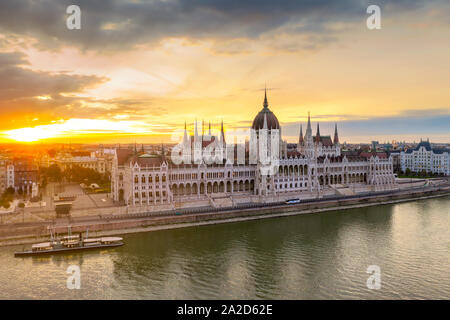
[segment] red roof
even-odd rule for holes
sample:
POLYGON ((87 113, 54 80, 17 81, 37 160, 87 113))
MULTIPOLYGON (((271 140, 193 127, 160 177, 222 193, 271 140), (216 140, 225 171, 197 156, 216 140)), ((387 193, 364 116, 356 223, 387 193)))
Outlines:
POLYGON ((134 154, 133 150, 127 149, 116 149, 117 157, 119 166, 124 165, 129 158, 134 154))
POLYGON ((321 142, 323 146, 327 146, 328 147, 333 146, 333 144, 332 140, 330 136, 320 136, 320 142, 321 142))
POLYGON ((300 156, 302 156, 301 153, 295 150, 296 151, 288 151, 287 154, 288 158, 302 157, 300 156))
POLYGON ((387 154, 384 152, 361 152, 359 156, 362 157, 369 159, 369 158, 379 156, 377 157, 381 159, 385 159, 387 158, 387 154))

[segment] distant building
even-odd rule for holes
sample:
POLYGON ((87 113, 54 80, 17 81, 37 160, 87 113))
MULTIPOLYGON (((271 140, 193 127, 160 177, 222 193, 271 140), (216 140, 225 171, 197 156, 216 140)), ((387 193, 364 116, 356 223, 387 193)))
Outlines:
POLYGON ((77 155, 72 153, 66 152, 57 154, 52 162, 56 164, 64 171, 75 166, 92 169, 100 173, 104 174, 107 172, 111 172, 112 168, 112 162, 114 157, 114 153, 112 153, 108 150, 104 149, 98 150, 87 155, 77 155))
POLYGON ((392 158, 393 162, 393 166, 394 172, 398 172, 401 171, 401 152, 399 151, 394 151, 389 153, 392 158))
POLYGON ((377 141, 372 141, 371 144, 373 150, 376 150, 379 144, 379 142, 377 141))
POLYGON ((450 149, 442 148, 433 148, 428 140, 426 141, 421 141, 416 148, 407 150, 400 153, 401 170, 404 172, 408 169, 413 172, 422 172, 442 174, 447 176, 450 175, 450 149))
POLYGON ((1 157, 0 160, 0 193, 3 193, 6 189, 10 187, 14 188, 14 166, 11 160, 7 158, 1 157))
POLYGON ((24 158, 16 158, 13 160, 14 172, 14 187, 17 192, 21 190, 25 193, 31 195, 32 191, 33 185, 38 183, 38 168, 31 157, 24 158))

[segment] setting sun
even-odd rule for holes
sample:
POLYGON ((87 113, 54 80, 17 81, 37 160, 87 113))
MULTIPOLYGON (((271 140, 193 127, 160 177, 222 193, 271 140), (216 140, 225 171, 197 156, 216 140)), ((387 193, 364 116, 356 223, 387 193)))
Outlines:
POLYGON ((62 120, 48 125, 43 125, 32 127, 21 128, 3 132, 5 136, 10 139, 19 142, 33 142, 40 141, 45 139, 54 138, 70 137, 82 135, 120 134, 151 134, 151 126, 146 124, 135 121, 116 121, 87 119, 72 119, 65 121, 62 120))
POLYGON ((48 138, 53 136, 53 134, 50 130, 46 130, 42 128, 34 127, 36 128, 24 128, 11 130, 7 132, 6 131, 7 138, 8 137, 13 140, 20 142, 33 142, 48 138))

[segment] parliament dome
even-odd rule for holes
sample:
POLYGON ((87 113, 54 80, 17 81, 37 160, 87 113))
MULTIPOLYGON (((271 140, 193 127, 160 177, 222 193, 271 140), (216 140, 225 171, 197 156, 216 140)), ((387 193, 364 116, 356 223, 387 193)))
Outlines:
POLYGON ((265 96, 263 106, 263 108, 257 115, 253 120, 252 129, 256 130, 263 129, 264 127, 264 118, 266 118, 267 124, 267 129, 271 130, 272 129, 280 129, 279 121, 272 111, 268 108, 267 94, 265 90, 265 96))

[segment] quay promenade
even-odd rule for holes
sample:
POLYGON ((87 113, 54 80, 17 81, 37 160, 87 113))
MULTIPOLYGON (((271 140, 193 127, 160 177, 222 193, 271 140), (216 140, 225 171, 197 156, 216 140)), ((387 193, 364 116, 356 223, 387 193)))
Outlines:
POLYGON ((54 219, 49 221, 20 223, 5 225, 0 225, 0 245, 5 245, 35 242, 39 239, 45 239, 49 234, 49 226, 55 231, 61 233, 67 232, 67 226, 71 227, 72 232, 84 232, 88 229, 91 235, 104 235, 130 233, 192 226, 199 225, 240 221, 319 212, 385 204, 437 197, 450 195, 450 182, 446 179, 441 185, 430 185, 390 191, 369 192, 346 196, 331 195, 320 198, 304 199, 298 204, 287 204, 283 201, 270 203, 244 203, 231 207, 213 208, 209 207, 197 208, 189 208, 156 212, 121 214, 108 214, 76 217, 68 219, 54 219))

